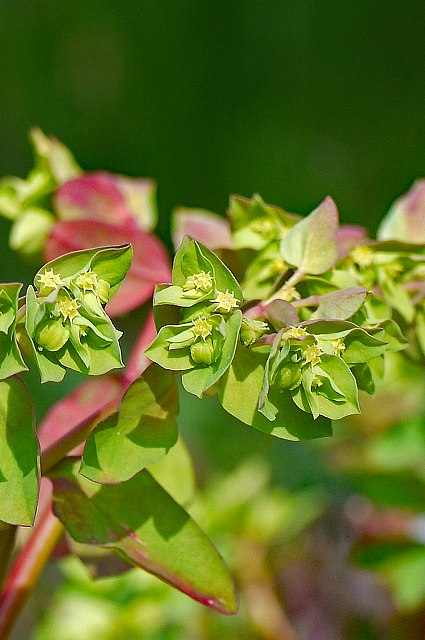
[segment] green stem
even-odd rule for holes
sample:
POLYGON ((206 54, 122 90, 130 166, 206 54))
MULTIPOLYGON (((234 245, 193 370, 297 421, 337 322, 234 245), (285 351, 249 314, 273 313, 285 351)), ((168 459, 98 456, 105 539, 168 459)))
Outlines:
POLYGON ((7 578, 0 600, 0 639, 6 640, 20 611, 38 580, 45 565, 60 539, 64 531, 64 527, 53 514, 50 505, 42 515, 29 540, 18 556, 16 561, 7 578))
POLYGON ((289 279, 271 296, 264 302, 261 304, 266 305, 276 299, 282 299, 282 294, 283 294, 292 287, 293 287, 304 278, 305 272, 301 269, 297 269, 289 279))

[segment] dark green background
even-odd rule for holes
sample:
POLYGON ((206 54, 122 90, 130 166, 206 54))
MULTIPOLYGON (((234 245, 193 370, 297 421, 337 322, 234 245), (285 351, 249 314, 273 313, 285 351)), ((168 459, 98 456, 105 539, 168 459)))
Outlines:
POLYGON ((2 0, 0 4, 1 43, 0 48, 0 174, 24 174, 31 164, 25 133, 34 123, 64 140, 74 151, 83 167, 156 177, 160 184, 161 234, 167 236, 167 215, 175 204, 198 205, 224 212, 229 192, 250 195, 257 190, 267 201, 307 213, 329 192, 336 200, 343 219, 375 225, 393 199, 424 173, 425 101, 425 7, 423 1, 339 2, 332 0, 115 0, 2 0))

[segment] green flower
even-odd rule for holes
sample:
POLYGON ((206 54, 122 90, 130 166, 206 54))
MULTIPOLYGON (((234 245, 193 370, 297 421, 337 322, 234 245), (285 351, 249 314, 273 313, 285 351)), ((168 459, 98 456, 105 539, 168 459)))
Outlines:
POLYGON ((227 290, 224 292, 218 291, 216 298, 211 301, 217 303, 215 310, 224 313, 228 313, 234 309, 238 308, 240 301, 235 297, 233 293, 227 290))

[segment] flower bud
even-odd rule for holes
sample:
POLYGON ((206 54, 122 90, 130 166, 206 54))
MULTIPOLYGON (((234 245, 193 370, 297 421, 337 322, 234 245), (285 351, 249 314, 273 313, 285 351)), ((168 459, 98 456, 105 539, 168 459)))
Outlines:
POLYGON ((255 343, 268 329, 268 325, 264 322, 245 317, 242 319, 242 323, 240 331, 240 337, 242 342, 244 346, 248 347, 255 343))
POLYGON ((36 333, 35 340, 39 346, 49 351, 57 351, 66 343, 69 337, 68 330, 63 326, 61 322, 57 320, 50 319, 41 323, 36 333))
POLYGON ((214 346, 211 339, 208 339, 204 341, 198 341, 191 345, 190 350, 190 354, 192 359, 196 364, 200 364, 211 365, 215 359, 214 346))
POLYGON ((297 364, 288 362, 283 365, 283 366, 278 369, 274 378, 274 383, 279 390, 283 390, 290 389, 294 388, 300 384, 302 376, 302 373, 300 368, 297 364))

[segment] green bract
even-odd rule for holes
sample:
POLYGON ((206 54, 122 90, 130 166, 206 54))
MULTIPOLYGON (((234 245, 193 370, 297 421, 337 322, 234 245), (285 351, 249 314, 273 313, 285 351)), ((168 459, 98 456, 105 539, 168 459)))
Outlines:
POLYGON ((104 309, 104 305, 116 291, 130 266, 132 250, 128 245, 75 252, 63 256, 45 265, 35 276, 34 285, 27 289, 25 328, 32 356, 36 360, 42 381, 61 381, 67 368, 93 375, 100 375, 114 368, 123 366, 118 340, 122 333, 116 330, 104 309))
POLYGON ((154 298, 154 304, 158 307, 164 307, 164 312, 157 316, 157 324, 160 328, 158 336, 146 352, 149 358, 167 369, 185 372, 182 376, 183 385, 190 392, 201 397, 203 393, 218 381, 230 364, 236 348, 242 317, 239 307, 242 300, 242 293, 238 282, 220 259, 204 246, 186 236, 175 258, 172 275, 173 285, 157 288, 154 298), (173 306, 181 309, 180 316, 173 311, 173 306), (176 319, 180 320, 180 324, 174 324, 176 319))
POLYGON ((15 331, 17 319, 19 293, 22 287, 20 283, 13 283, 9 284, 0 284, 0 380, 7 378, 15 374, 26 370, 27 368, 24 363, 17 344, 15 331))

